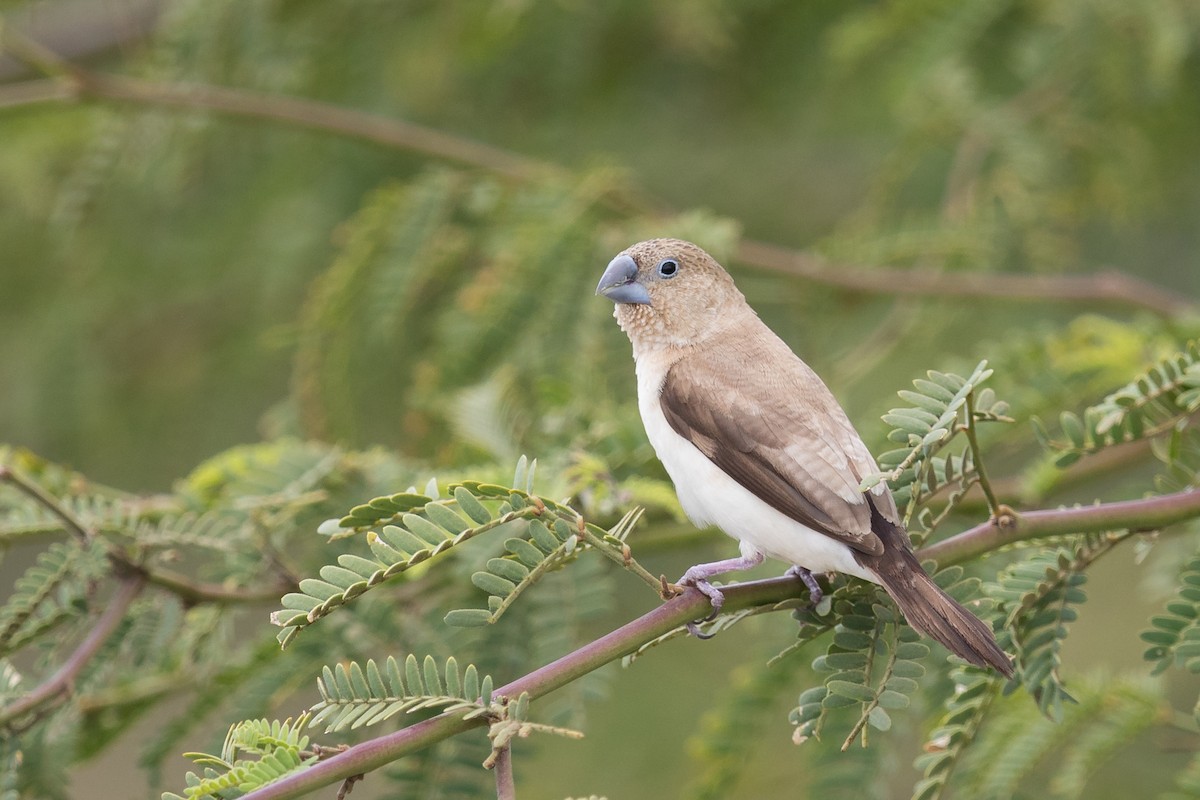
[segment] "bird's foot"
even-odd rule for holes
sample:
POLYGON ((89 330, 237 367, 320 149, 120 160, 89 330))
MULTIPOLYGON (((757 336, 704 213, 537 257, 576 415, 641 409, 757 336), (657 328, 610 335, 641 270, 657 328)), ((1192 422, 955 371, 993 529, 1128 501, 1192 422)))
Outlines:
POLYGON ((785 573, 785 577, 790 577, 799 578, 804 584, 809 591, 810 599, 810 603, 813 608, 819 605, 824 596, 823 592, 818 582, 812 572, 802 566, 796 565, 792 565, 785 573))
POLYGON ((687 622, 686 626, 689 633, 700 639, 712 638, 715 634, 703 633, 698 624, 711 621, 717 617, 723 607, 725 598, 721 590, 710 583, 709 578, 727 572, 746 570, 762 563, 763 557, 760 552, 750 556, 697 565, 688 569, 677 583, 683 586, 693 586, 709 599, 712 609, 711 613, 698 621, 687 622))
POLYGON ((700 623, 712 621, 718 616, 724 604, 725 599, 724 594, 707 580, 702 578, 694 578, 690 580, 686 573, 679 583, 693 586, 709 599, 712 610, 708 615, 699 620, 686 623, 686 627, 691 635, 703 640, 712 638, 716 633, 705 633, 699 628, 700 623))

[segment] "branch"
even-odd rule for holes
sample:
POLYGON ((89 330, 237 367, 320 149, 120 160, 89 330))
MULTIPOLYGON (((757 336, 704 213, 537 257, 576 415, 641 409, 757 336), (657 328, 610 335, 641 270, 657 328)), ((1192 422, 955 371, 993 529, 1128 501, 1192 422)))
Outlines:
POLYGON ((495 779, 497 790, 497 800, 515 800, 516 796, 512 761, 511 744, 506 744, 497 751, 494 766, 495 779))
MULTIPOLYGON (((1023 539, 1067 533, 1119 529, 1151 529, 1200 516, 1200 490, 1081 508, 1035 511, 1019 515, 1010 511, 1001 517, 1003 524, 988 523, 918 551, 918 557, 952 565, 1023 539)), ((704 614, 710 607, 707 598, 691 587, 684 594, 666 602, 641 617, 567 655, 496 690, 494 694, 515 697, 526 691, 535 700, 618 658, 635 651, 640 646, 704 614)), ((296 773, 244 796, 244 800, 280 800, 296 798, 314 790, 378 768, 442 740, 487 724, 482 719, 466 720, 451 714, 444 714, 357 745, 302 772, 296 773)), ((806 595, 802 583, 798 579, 784 577, 722 586, 726 600, 724 612, 776 604, 806 595)))
POLYGON ((1200 489, 1142 499, 1098 504, 1090 506, 1018 513, 1003 507, 1000 516, 969 530, 923 548, 917 553, 920 558, 933 560, 944 566, 965 562, 1010 544, 1031 539, 1073 533, 1096 532, 1110 530, 1152 530, 1200 516, 1200 489))
MULTIPOLYGON (((68 58, 85 58, 145 39, 153 32, 166 0, 122 0, 118 2, 96 2, 92 0, 57 0, 53 3, 21 3, 16 10, 4 13, 3 25, 43 42, 48 47, 68 58)), ((19 60, 0 54, 0 79, 10 79, 29 70, 19 60)))
MULTIPOLYGON (((141 105, 210 111, 231 116, 267 120, 345 136, 393 148, 408 150, 488 170, 522 182, 563 168, 476 141, 398 119, 308 99, 242 89, 196 84, 168 84, 88 71, 62 59, 48 57, 48 49, 34 44, 24 47, 37 67, 64 75, 62 89, 53 93, 43 80, 0 88, 0 108, 56 101, 94 98, 141 105)), ((935 270, 876 268, 828 263, 812 254, 754 240, 741 240, 734 258, 749 266, 794 275, 811 281, 854 291, 895 295, 943 296, 1063 302, 1104 302, 1141 308, 1165 316, 1178 316, 1196 306, 1176 293, 1116 270, 1083 275, 1051 276, 1003 273, 975 274, 935 270)), ((20 35, 8 32, 10 44, 20 35)))
POLYGON ((763 269, 791 274, 816 282, 860 292, 888 294, 1070 302, 1097 302, 1133 306, 1164 316, 1176 316, 1194 309, 1195 305, 1179 294, 1113 269, 1092 274, 1055 276, 1005 273, 971 273, 934 270, 869 267, 829 263, 812 254, 752 240, 742 240, 734 256, 743 263, 763 269))
POLYGON ((210 602, 219 604, 278 601, 283 594, 296 590, 296 583, 283 580, 263 586, 232 588, 217 584, 194 581, 184 576, 164 570, 149 570, 132 565, 125 565, 142 573, 147 582, 167 590, 174 594, 187 606, 210 602))
POLYGON ((54 675, 20 699, 0 710, 0 727, 40 709, 47 704, 59 702, 72 693, 75 679, 117 628, 129 607, 145 586, 144 577, 135 573, 126 575, 121 581, 116 591, 86 637, 54 675))
MULTIPOLYGON (((710 607, 708 599, 694 589, 688 589, 684 594, 657 607, 641 617, 565 656, 494 691, 496 695, 515 697, 526 691, 535 699, 572 682, 590 672, 635 650, 643 644, 705 614, 710 607)), ((244 796, 243 800, 277 800, 296 797, 356 774, 373 770, 449 737, 486 725, 483 719, 465 720, 452 714, 444 714, 355 746, 302 772, 296 773, 244 796)), ((777 603, 790 598, 803 597, 806 590, 798 579, 778 578, 723 587, 726 611, 777 603)))
POLYGON ((43 488, 27 479, 11 467, 0 465, 0 483, 8 482, 49 511, 63 522, 67 530, 86 544, 95 538, 95 532, 74 515, 65 505, 45 491, 43 488))
POLYGON ((45 78, 0 86, 0 109, 40 104, 55 101, 67 101, 77 99, 78 91, 63 80, 52 78, 45 78))
MULTIPOLYGON (((254 588, 230 588, 215 584, 194 581, 184 576, 167 571, 151 570, 133 561, 113 547, 107 546, 107 556, 122 570, 139 574, 145 581, 174 593, 187 606, 206 602, 225 603, 271 601, 296 588, 295 581, 283 579, 267 585, 254 588)), ((0 483, 9 483, 41 505, 62 521, 65 527, 85 543, 91 542, 97 534, 60 501, 10 467, 0 465, 0 483)))

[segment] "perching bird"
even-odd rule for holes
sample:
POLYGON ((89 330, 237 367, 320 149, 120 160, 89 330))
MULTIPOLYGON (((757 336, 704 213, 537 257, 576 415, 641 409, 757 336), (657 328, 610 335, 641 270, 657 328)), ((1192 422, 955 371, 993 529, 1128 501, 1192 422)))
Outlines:
POLYGON ((649 440, 673 481, 683 509, 697 526, 715 525, 740 542, 741 557, 691 567, 679 581, 708 595, 716 614, 725 598, 708 580, 721 573, 752 568, 769 555, 793 565, 788 572, 802 579, 817 603, 821 590, 811 573, 837 571, 883 585, 911 625, 967 661, 1013 675, 1009 658, 997 645, 989 627, 938 588, 917 561, 888 486, 881 482, 867 492, 860 490, 861 479, 879 471, 871 454, 827 386, 759 318, 724 269, 700 247, 680 240, 656 239, 634 245, 609 262, 596 291, 616 303, 615 317, 631 341, 636 367, 639 408, 649 440))

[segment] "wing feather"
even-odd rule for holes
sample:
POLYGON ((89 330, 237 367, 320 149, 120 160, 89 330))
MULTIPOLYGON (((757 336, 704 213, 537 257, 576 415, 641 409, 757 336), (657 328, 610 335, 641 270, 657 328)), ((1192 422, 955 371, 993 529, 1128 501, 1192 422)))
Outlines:
MULTIPOLYGON (((839 404, 818 377, 763 325, 759 335, 729 338, 683 357, 668 370, 660 394, 660 405, 669 425, 736 481, 782 513, 812 529, 830 536, 863 553, 880 554, 884 546, 872 529, 870 505, 859 487, 862 477, 878 468, 839 404)), ((884 517, 895 521, 896 511, 890 493, 869 498, 884 517)))

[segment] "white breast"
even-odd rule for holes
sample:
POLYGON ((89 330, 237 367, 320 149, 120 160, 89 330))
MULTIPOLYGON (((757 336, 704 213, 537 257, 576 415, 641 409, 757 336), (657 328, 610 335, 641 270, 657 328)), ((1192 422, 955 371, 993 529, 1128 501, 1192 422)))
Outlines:
POLYGON ((877 582, 875 578, 855 561, 849 547, 790 518, 769 505, 732 479, 687 440, 672 429, 661 410, 660 393, 668 366, 654 353, 640 353, 637 359, 639 408, 648 438, 671 478, 684 511, 697 526, 713 525, 740 542, 744 556, 757 552, 817 572, 837 571, 877 582))

